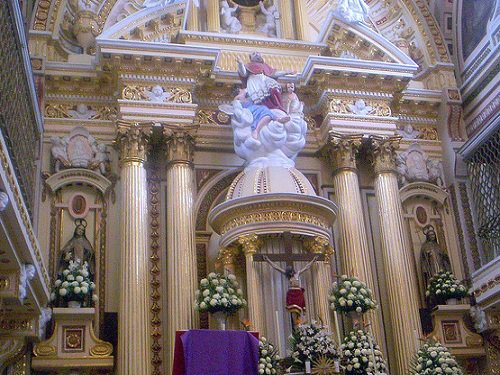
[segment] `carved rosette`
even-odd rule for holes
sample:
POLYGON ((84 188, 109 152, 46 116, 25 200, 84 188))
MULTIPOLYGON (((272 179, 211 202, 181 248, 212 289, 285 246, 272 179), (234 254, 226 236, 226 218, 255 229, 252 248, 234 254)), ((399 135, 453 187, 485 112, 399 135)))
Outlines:
POLYGON ((356 156, 362 143, 362 135, 344 135, 330 131, 328 143, 329 147, 329 156, 332 162, 335 174, 336 173, 341 170, 356 170, 356 156))
POLYGON ((177 130, 165 129, 164 133, 166 137, 167 150, 166 155, 169 163, 185 163, 192 164, 193 161, 195 141, 193 136, 190 132, 181 130, 177 130))
POLYGON ((119 146, 121 163, 132 163, 130 162, 144 163, 147 155, 147 147, 151 131, 150 126, 145 126, 144 124, 136 123, 118 123, 117 136, 116 142, 119 146))
POLYGON ((373 162, 374 170, 376 174, 387 173, 396 173, 396 150, 399 148, 401 137, 399 136, 383 138, 385 137, 372 137, 372 142, 373 162))
POLYGON ((247 234, 239 237, 238 238, 238 242, 242 247, 243 251, 245 255, 252 255, 256 253, 262 245, 262 241, 257 234, 247 234))

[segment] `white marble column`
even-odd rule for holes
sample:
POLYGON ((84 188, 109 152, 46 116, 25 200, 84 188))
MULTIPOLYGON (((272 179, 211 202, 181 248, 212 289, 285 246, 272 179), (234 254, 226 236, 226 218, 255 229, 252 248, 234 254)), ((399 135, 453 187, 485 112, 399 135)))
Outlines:
POLYGON ((391 324, 394 347, 392 347, 396 360, 393 372, 397 374, 403 374, 407 372, 410 361, 417 349, 418 342, 417 337, 421 336, 421 328, 418 307, 418 298, 416 272, 406 235, 396 172, 395 157, 395 151, 399 146, 400 137, 381 138, 372 138, 374 162, 375 180, 375 192, 379 211, 383 257, 388 300, 383 302, 389 306, 391 324))
MULTIPOLYGON (((376 287, 371 266, 375 262, 371 257, 364 220, 364 214, 362 204, 356 165, 356 156, 363 140, 361 135, 343 135, 335 133, 330 133, 329 141, 330 151, 330 157, 334 173, 333 179, 336 201, 339 208, 338 212, 340 253, 343 274, 356 277, 365 282, 370 289, 375 293, 376 287)), ((381 309, 366 314, 372 325, 372 331, 377 342, 383 344, 381 309)))
POLYGON ((147 195, 147 187, 146 172, 144 165, 150 128, 135 124, 118 124, 118 130, 117 141, 120 147, 121 175, 121 219, 120 223, 121 237, 120 296, 118 319, 118 346, 117 375, 142 374, 150 374, 151 370, 150 353, 150 336, 149 313, 150 298, 148 287, 149 277, 147 195))
POLYGON ((258 277, 255 263, 253 260, 253 256, 261 246, 262 242, 256 234, 248 234, 238 238, 238 242, 242 245, 242 249, 245 255, 246 264, 247 292, 247 298, 249 317, 254 330, 260 332, 261 335, 265 335, 265 322, 264 315, 261 304, 262 299, 260 298, 259 293, 261 289, 260 282, 258 277))
POLYGON ((197 287, 197 266, 195 240, 194 215, 193 209, 195 194, 194 168, 192 161, 194 149, 194 139, 188 132, 178 130, 172 131, 167 129, 167 159, 168 163, 166 176, 167 184, 167 231, 167 305, 169 319, 167 323, 167 340, 169 351, 169 369, 172 369, 175 334, 177 330, 197 328, 199 322, 198 315, 194 309, 195 291, 197 287))

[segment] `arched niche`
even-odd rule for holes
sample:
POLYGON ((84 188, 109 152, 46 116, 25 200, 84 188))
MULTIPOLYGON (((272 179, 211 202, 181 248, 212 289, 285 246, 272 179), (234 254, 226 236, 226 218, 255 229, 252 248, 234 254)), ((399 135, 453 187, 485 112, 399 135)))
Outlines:
POLYGON ((102 329, 102 324, 104 317, 105 298, 106 248, 106 221, 109 201, 114 199, 113 188, 114 182, 99 173, 84 168, 73 168, 63 170, 46 177, 44 183, 44 192, 42 200, 46 200, 48 195, 50 202, 49 245, 49 270, 52 281, 56 280, 61 248, 73 237, 76 221, 84 219, 86 223, 85 234, 94 249, 96 266, 95 273, 96 293, 100 296, 96 306, 96 322, 95 327, 102 329))
POLYGON ((417 270, 421 302, 424 305, 426 286, 424 285, 421 268, 421 246, 425 241, 426 237, 422 229, 428 225, 432 225, 435 229, 439 245, 446 250, 449 256, 453 273, 460 281, 464 276, 460 254, 456 225, 453 218, 452 210, 449 204, 449 195, 447 191, 440 187, 426 182, 413 182, 401 188, 400 194, 408 237, 417 270))

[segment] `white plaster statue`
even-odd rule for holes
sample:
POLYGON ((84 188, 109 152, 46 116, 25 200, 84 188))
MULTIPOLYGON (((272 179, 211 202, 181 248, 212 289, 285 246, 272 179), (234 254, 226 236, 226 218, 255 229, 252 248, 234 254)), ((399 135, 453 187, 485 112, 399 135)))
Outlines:
POLYGON ((398 155, 396 159, 401 186, 411 182, 421 181, 433 183, 439 186, 444 185, 441 176, 441 161, 430 159, 418 144, 414 143, 404 152, 398 155))
POLYGON ((85 104, 79 104, 76 106, 76 110, 68 110, 68 114, 73 118, 78 119, 91 119, 96 117, 97 113, 96 111, 89 109, 89 107, 85 104))
POLYGON ((3 191, 0 191, 0 212, 3 212, 7 207, 9 202, 9 198, 7 194, 3 191))
POLYGON ((237 34, 241 31, 242 27, 241 23, 238 19, 234 14, 240 6, 236 5, 231 8, 227 1, 221 1, 221 7, 220 11, 221 19, 221 31, 229 33, 237 34))
MULTIPOLYGON (((289 82, 287 83, 286 84, 286 89, 285 93, 282 94, 282 98, 283 106, 287 113, 290 113, 294 108, 297 109, 302 105, 303 107, 303 104, 299 101, 298 97, 295 92, 295 83, 293 82, 289 82)), ((295 112, 302 112, 302 108, 301 107, 298 111, 296 110, 295 112)))
POLYGON ((179 0, 145 0, 143 4, 142 5, 143 8, 150 8, 158 6, 160 6, 160 5, 164 7, 168 5, 176 3, 179 0))
POLYGON ((480 333, 488 328, 488 324, 485 311, 478 306, 472 306, 470 310, 470 314, 474 324, 474 328, 480 333))
POLYGON ((331 2, 333 11, 335 16, 346 22, 351 23, 365 23, 365 19, 369 14, 369 6, 362 0, 335 0, 331 2))
POLYGON ((369 114, 372 110, 373 109, 371 106, 367 106, 364 100, 362 99, 357 99, 354 104, 350 104, 349 103, 348 108, 353 114, 360 115, 364 116, 369 114))
POLYGON ((66 144, 65 139, 53 136, 50 140, 52 144, 51 153, 53 158, 55 162, 55 172, 60 172, 61 168, 71 165, 67 159, 66 144))
POLYGON ((75 127, 68 136, 62 138, 56 137, 51 137, 52 147, 51 151, 53 159, 55 160, 55 172, 59 172, 62 168, 75 168, 98 169, 104 175, 108 169, 109 165, 109 159, 107 151, 107 145, 98 143, 89 133, 84 127, 75 127))
POLYGON ((410 139, 417 139, 420 133, 418 130, 414 129, 412 125, 411 124, 407 124, 401 129, 397 130, 397 134, 401 135, 403 138, 410 139))
POLYGON ((265 22, 259 29, 259 31, 265 32, 267 36, 272 37, 276 37, 277 35, 276 27, 276 23, 279 18, 279 14, 277 10, 275 5, 271 5, 266 9, 262 1, 260 1, 259 4, 261 11, 265 16, 265 22))
POLYGON ((24 301, 27 295, 27 290, 28 282, 30 281, 34 278, 36 271, 35 267, 31 264, 23 264, 20 269, 19 284, 19 297, 21 301, 24 301))
POLYGON ((41 313, 39 317, 39 337, 40 339, 44 338, 46 325, 51 319, 52 315, 52 309, 46 307, 41 309, 41 313))
POLYGON ((148 99, 153 102, 163 102, 172 95, 168 92, 165 92, 161 86, 157 85, 156 85, 152 87, 151 91, 145 89, 144 92, 148 99))

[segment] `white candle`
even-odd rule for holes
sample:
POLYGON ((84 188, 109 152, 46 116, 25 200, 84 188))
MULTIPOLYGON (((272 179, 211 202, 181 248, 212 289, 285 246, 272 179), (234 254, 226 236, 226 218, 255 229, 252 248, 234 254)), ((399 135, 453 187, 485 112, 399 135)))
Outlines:
POLYGON ((311 365, 310 361, 306 361, 305 364, 305 368, 306 374, 310 374, 311 372, 311 365))
POLYGON ((277 309, 275 312, 275 319, 276 333, 277 339, 278 353, 282 358, 282 353, 281 355, 282 349, 282 339, 280 329, 281 325, 280 324, 279 316, 279 312, 277 309))

